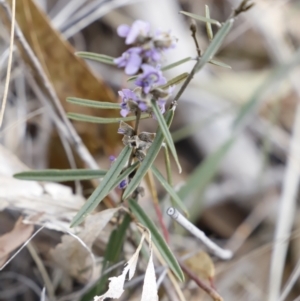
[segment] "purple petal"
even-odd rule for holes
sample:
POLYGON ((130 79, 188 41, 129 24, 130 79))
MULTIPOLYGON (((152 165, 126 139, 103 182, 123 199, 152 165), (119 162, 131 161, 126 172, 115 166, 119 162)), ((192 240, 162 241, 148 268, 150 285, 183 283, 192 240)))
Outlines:
POLYGON ((150 28, 150 24, 146 22, 140 20, 136 20, 132 25, 130 30, 125 41, 125 42, 127 45, 132 44, 136 41, 136 38, 140 35, 142 35, 147 36, 149 32, 150 28))
POLYGON ((120 37, 127 37, 127 36, 130 31, 130 26, 126 25, 127 24, 123 24, 121 25, 117 28, 117 32, 120 37))
POLYGON ((126 117, 129 113, 130 112, 129 109, 121 109, 120 113, 122 117, 126 117))
POLYGON ((142 102, 141 101, 138 105, 139 109, 144 112, 145 111, 149 108, 148 107, 146 103, 142 102))
POLYGON ((142 59, 138 54, 134 53, 133 52, 128 61, 125 69, 125 73, 128 75, 133 75, 137 73, 139 69, 142 62, 142 59))

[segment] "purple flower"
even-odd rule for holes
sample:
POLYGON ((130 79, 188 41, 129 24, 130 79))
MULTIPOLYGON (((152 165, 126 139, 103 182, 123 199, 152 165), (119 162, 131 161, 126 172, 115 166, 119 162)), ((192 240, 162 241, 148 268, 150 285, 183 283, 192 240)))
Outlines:
POLYGON ((166 79, 162 76, 162 72, 156 68, 150 65, 144 64, 141 67, 143 71, 143 74, 142 74, 136 79, 135 84, 138 86, 142 87, 144 93, 148 94, 155 84, 156 85, 162 85, 166 83, 166 79))
POLYGON ((112 155, 110 157, 109 155, 109 160, 110 162, 114 162, 116 159, 116 157, 112 155))
POLYGON ((143 53, 143 57, 149 62, 152 63, 156 63, 160 61, 161 57, 161 51, 154 47, 150 48, 152 49, 145 50, 143 53))
POLYGON ((123 53, 121 57, 114 59, 114 63, 120 68, 125 67, 125 73, 128 75, 133 75, 137 73, 142 63, 142 58, 140 55, 142 51, 142 48, 138 47, 132 47, 123 53))
POLYGON ((118 93, 122 98, 121 109, 121 113, 120 111, 121 116, 125 117, 131 112, 135 112, 138 106, 139 99, 135 92, 129 89, 121 89, 123 90, 118 92, 118 93))
POLYGON ((118 187, 121 189, 124 189, 127 185, 127 180, 123 179, 125 180, 123 180, 120 182, 118 187))
POLYGON ((121 25, 117 28, 117 32, 120 37, 122 37, 126 38, 125 43, 128 45, 132 44, 137 42, 138 39, 143 40, 147 37, 148 37, 150 30, 150 24, 147 22, 139 20, 136 20, 132 25, 131 27, 127 25, 121 25))

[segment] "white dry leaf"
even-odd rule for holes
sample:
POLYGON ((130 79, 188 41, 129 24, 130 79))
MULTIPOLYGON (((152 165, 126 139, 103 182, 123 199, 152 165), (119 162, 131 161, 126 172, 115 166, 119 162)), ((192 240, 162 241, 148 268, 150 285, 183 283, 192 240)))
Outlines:
POLYGON ((145 236, 143 235, 141 239, 140 243, 138 247, 133 255, 128 261, 125 266, 121 275, 117 277, 113 277, 109 278, 110 281, 108 290, 104 295, 100 296, 96 296, 94 297, 94 301, 102 301, 107 298, 111 298, 116 299, 120 298, 122 294, 124 291, 124 285, 127 273, 129 275, 128 280, 131 280, 134 275, 136 269, 139 253, 141 249, 145 236))
POLYGON ((152 248, 151 248, 149 261, 147 267, 144 280, 142 295, 141 301, 158 301, 157 285, 156 280, 155 270, 153 260, 153 255, 152 248))
POLYGON ((24 171, 28 171, 30 169, 25 165, 12 153, 1 145, 0 146, 0 210, 7 208, 17 210, 30 215, 38 213, 44 213, 39 222, 48 228, 63 231, 64 228, 68 228, 69 223, 85 202, 82 196, 74 194, 73 193, 71 188, 57 183, 41 183, 34 181, 24 181, 13 178, 13 174, 24 171))
POLYGON ((74 277, 80 282, 85 283, 91 276, 91 267, 93 267, 93 262, 91 248, 100 233, 112 218, 115 213, 122 208, 113 208, 111 209, 107 209, 92 215, 88 216, 85 222, 83 230, 78 234, 76 238, 67 234, 62 236, 62 242, 55 247, 50 253, 53 259, 65 272, 74 277))

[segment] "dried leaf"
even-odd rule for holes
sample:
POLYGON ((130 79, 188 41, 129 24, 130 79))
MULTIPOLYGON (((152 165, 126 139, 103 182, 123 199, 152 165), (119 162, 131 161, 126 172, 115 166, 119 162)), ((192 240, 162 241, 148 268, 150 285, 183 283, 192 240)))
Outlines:
MULTIPOLYGON (((16 249, 29 239, 33 232, 34 228, 33 224, 24 224, 23 221, 23 217, 20 217, 16 222, 13 229, 9 232, 1 236, 0 237, 0 267, 5 263, 10 253, 16 249)), ((30 220, 32 221, 36 221, 37 219, 41 215, 37 215, 30 220)))
POLYGON ((109 278, 110 281, 108 290, 104 295, 100 296, 96 296, 94 297, 94 301, 101 301, 107 298, 114 298, 116 299, 121 297, 121 296, 124 291, 124 286, 126 275, 129 274, 128 280, 131 280, 135 272, 138 258, 145 236, 143 235, 141 239, 140 243, 137 249, 133 255, 129 260, 126 265, 121 275, 117 277, 113 277, 109 278))
POLYGON ((93 263, 91 257, 89 254, 90 252, 85 248, 83 246, 79 239, 83 241, 87 248, 91 249, 95 241, 105 226, 106 226, 113 216, 121 208, 113 208, 111 209, 107 209, 95 214, 88 216, 83 229, 78 235, 79 240, 69 235, 62 235, 62 242, 55 247, 56 248, 51 251, 51 255, 54 261, 66 272, 81 282, 86 282, 90 274, 89 268, 91 267, 93 263))
POLYGON ((183 261, 184 262, 188 268, 192 271, 200 278, 204 280, 209 280, 209 281, 214 278, 215 273, 215 269, 214 264, 211 258, 206 252, 202 251, 201 251, 183 261))
MULTIPOLYGON (((101 80, 94 75, 84 60, 75 55, 75 51, 68 41, 64 40, 58 31, 53 28, 47 16, 39 8, 34 0, 18 0, 16 3, 16 19, 27 41, 36 55, 55 90, 65 110, 94 116, 109 117, 115 117, 120 114, 112 110, 95 110, 92 108, 81 107, 70 103, 65 100, 69 96, 109 102, 116 102, 116 97, 112 90, 101 80), (54 46, 55 51, 52 50, 54 46)), ((75 127, 83 139, 89 150, 93 152, 100 148, 104 147, 108 149, 113 148, 119 141, 119 137, 117 133, 117 125, 86 125, 78 122, 74 122, 75 127)), ((29 62, 27 55, 20 44, 16 43, 25 62, 29 62)), ((35 77, 39 80, 38 73, 33 69, 35 77)), ((39 85, 43 88, 45 83, 39 81, 39 85)), ((51 152, 50 156, 57 156, 51 152)), ((50 161, 55 163, 56 158, 50 161)), ((6 24, 9 29, 11 24, 6 24)))

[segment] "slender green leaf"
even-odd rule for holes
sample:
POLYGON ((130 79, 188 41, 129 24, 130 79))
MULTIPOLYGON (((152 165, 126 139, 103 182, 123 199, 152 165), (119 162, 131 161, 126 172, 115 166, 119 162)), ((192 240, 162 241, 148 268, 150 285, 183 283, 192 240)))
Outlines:
POLYGON ((179 173, 181 173, 182 169, 179 162, 175 146, 168 126, 160 110, 156 101, 155 100, 151 100, 152 107, 158 122, 159 126, 160 127, 165 138, 167 144, 174 158, 179 170, 179 173))
POLYGON ((234 21, 233 19, 229 19, 222 27, 217 33, 205 51, 203 55, 196 65, 195 70, 195 72, 197 72, 208 62, 212 59, 220 47, 224 39, 230 30, 234 21))
POLYGON ((277 68, 271 74, 256 90, 252 95, 250 99, 242 106, 233 124, 233 127, 237 127, 246 116, 255 109, 256 105, 265 92, 273 85, 283 79, 285 79, 289 72, 291 72, 294 68, 299 66, 300 62, 300 47, 299 50, 295 53, 291 59, 277 68))
POLYGON ((215 60, 211 59, 213 60, 211 60, 208 62, 214 65, 230 69, 232 69, 231 66, 228 65, 222 62, 215 60))
POLYGON ((165 89, 166 89, 171 86, 176 85, 180 83, 186 79, 188 77, 189 73, 186 72, 170 80, 164 85, 163 85, 158 88, 165 89))
POLYGON ((78 169, 67 169, 63 170, 53 169, 47 169, 43 170, 28 171, 19 173, 13 175, 14 178, 25 180, 34 181, 44 181, 61 182, 79 180, 86 180, 104 177, 107 172, 106 170, 100 170, 78 169))
POLYGON ((209 18, 208 18, 195 14, 183 11, 180 11, 180 13, 192 18, 196 20, 197 20, 208 23, 218 25, 216 26, 221 27, 221 23, 219 21, 209 18))
POLYGON ((186 207, 175 191, 173 187, 170 185, 157 168, 153 165, 152 165, 151 169, 153 173, 160 183, 166 190, 170 195, 177 206, 182 210, 183 210, 186 215, 188 215, 188 212, 186 207))
POLYGON ((135 200, 129 199, 128 202, 129 202, 129 206, 131 210, 137 219, 146 227, 150 230, 152 237, 152 239, 157 248, 164 259, 174 273, 178 278, 179 280, 184 281, 184 275, 175 257, 161 235, 153 222, 143 210, 135 200))
POLYGON ((135 75, 130 77, 127 79, 127 83, 128 82, 135 80, 138 76, 139 75, 135 75))
MULTIPOLYGON (((136 116, 121 117, 115 118, 108 118, 96 117, 83 114, 73 113, 67 113, 68 118, 75 120, 86 122, 95 123, 107 124, 112 123, 119 123, 120 121, 124 121, 124 122, 128 121, 132 121, 136 120, 136 116)), ((150 115, 148 114, 142 114, 140 118, 141 119, 146 119, 150 117, 150 115)))
MULTIPOLYGON (((150 147, 145 158, 138 169, 136 173, 125 190, 123 195, 123 199, 125 199, 129 197, 134 191, 138 186, 141 181, 146 174, 149 168, 150 168, 159 152, 164 139, 164 135, 163 135, 161 130, 159 126, 155 138, 150 147)), ((165 115, 165 119, 168 126, 170 126, 171 123, 174 115, 174 111, 173 110, 169 110, 165 115)))
MULTIPOLYGON (((210 42, 213 38, 213 33, 212 29, 211 24, 210 22, 206 22, 206 26, 207 34, 210 42)), ((205 17, 208 19, 210 19, 210 11, 208 5, 205 5, 205 17)))
POLYGON ((87 59, 103 63, 112 65, 116 65, 114 62, 115 57, 114 59, 113 57, 106 55, 89 52, 76 52, 75 54, 79 57, 86 59, 87 59))
POLYGON ((92 194, 73 219, 71 223, 71 227, 79 225, 85 218, 88 214, 94 210, 103 199, 110 191, 112 187, 115 183, 117 178, 121 172, 124 166, 128 160, 131 153, 131 148, 128 146, 126 146, 119 155, 118 157, 106 174, 99 185, 92 194))
POLYGON ((225 143, 221 145, 219 149, 205 158, 204 162, 199 165, 193 173, 188 179, 186 183, 177 193, 180 199, 183 200, 191 193, 196 190, 198 195, 204 191, 204 189, 210 182, 216 173, 219 166, 222 160, 235 141, 235 137, 232 137, 225 142, 225 143))
POLYGON ((120 104, 117 103, 107 102, 98 101, 85 99, 73 97, 68 97, 66 101, 77 105, 88 107, 90 107, 102 109, 116 109, 120 110, 120 104))
POLYGON ((187 57, 178 61, 165 66, 160 69, 163 71, 165 71, 171 69, 187 62, 193 59, 191 57, 187 57))

